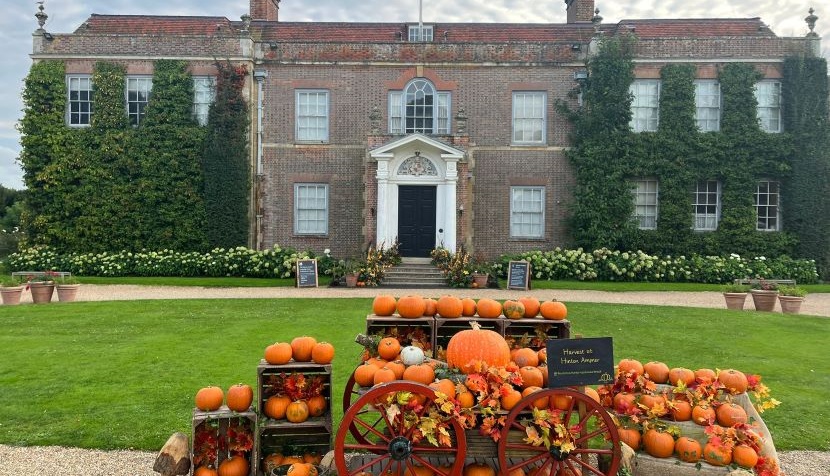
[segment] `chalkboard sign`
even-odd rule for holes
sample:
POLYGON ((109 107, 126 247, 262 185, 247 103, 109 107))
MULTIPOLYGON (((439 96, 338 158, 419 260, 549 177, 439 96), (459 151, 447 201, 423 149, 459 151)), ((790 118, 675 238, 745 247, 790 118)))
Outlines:
POLYGON ((526 261, 510 261, 508 267, 508 278, 507 289, 511 289, 526 290, 530 289, 530 263, 526 261))
POLYGON ((318 287, 318 282, 317 259, 303 259, 297 261, 296 275, 297 279, 297 287, 318 287))
POLYGON ((547 385, 551 388, 612 383, 614 374, 613 345, 611 337, 603 337, 599 338, 565 339, 548 339, 547 344, 547 358, 549 381, 547 385))

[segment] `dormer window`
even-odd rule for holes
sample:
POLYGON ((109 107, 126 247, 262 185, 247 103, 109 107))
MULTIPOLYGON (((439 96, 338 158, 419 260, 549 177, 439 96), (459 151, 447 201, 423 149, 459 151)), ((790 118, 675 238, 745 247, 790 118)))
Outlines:
POLYGON ((414 24, 408 26, 408 41, 413 42, 433 42, 433 25, 414 24))

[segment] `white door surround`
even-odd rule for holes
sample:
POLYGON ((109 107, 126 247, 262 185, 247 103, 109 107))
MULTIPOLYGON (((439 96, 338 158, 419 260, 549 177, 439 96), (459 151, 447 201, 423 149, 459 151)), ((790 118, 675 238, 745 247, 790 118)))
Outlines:
POLYGON ((394 243, 398 235, 398 185, 435 185, 437 190, 436 197, 436 226, 435 247, 441 246, 456 252, 457 204, 456 194, 458 177, 457 162, 464 157, 464 152, 420 133, 413 133, 370 151, 370 157, 377 161, 377 220, 376 239, 379 247, 394 243))

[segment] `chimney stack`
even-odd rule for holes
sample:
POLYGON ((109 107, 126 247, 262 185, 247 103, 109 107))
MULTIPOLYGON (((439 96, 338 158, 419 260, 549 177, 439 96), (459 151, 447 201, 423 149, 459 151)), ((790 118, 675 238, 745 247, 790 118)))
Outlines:
POLYGON ((594 0, 565 0, 567 7, 567 24, 576 23, 591 22, 594 15, 594 8, 595 4, 594 0))
POLYGON ((250 0, 250 15, 252 20, 257 21, 257 20, 264 21, 278 21, 279 0, 250 0))

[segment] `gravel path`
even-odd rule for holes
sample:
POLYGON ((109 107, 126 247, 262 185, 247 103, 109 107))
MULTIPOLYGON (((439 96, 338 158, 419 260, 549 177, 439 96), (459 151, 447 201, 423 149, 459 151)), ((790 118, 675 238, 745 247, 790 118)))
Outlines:
MULTIPOLYGON (((0 445, 0 476, 41 475, 58 474, 62 476, 157 476, 151 469, 157 453, 142 451, 105 451, 58 447, 19 447, 0 445)), ((164 287, 125 285, 82 285, 77 300, 83 301, 157 299, 238 298, 273 298, 372 297, 378 294, 379 289, 307 288, 232 288, 164 287)), ((549 290, 513 291, 488 289, 475 291, 475 296, 507 299, 530 294, 542 299, 554 298, 567 302, 595 302, 717 308, 725 308, 722 294, 715 292, 615 292, 566 290, 549 290)), ((830 452, 804 451, 778 452, 783 472, 788 476, 830 476, 830 452)), ((830 294, 810 294, 802 307, 802 314, 830 317, 830 294)), ((383 290, 398 296, 413 293, 436 297, 449 291, 446 289, 383 290)), ((744 309, 753 310, 752 300, 748 298, 744 309)), ((27 294, 22 302, 32 302, 27 294)), ((465 294, 459 291, 449 290, 458 294, 465 294)), ((777 303, 775 311, 781 312, 777 303)))

